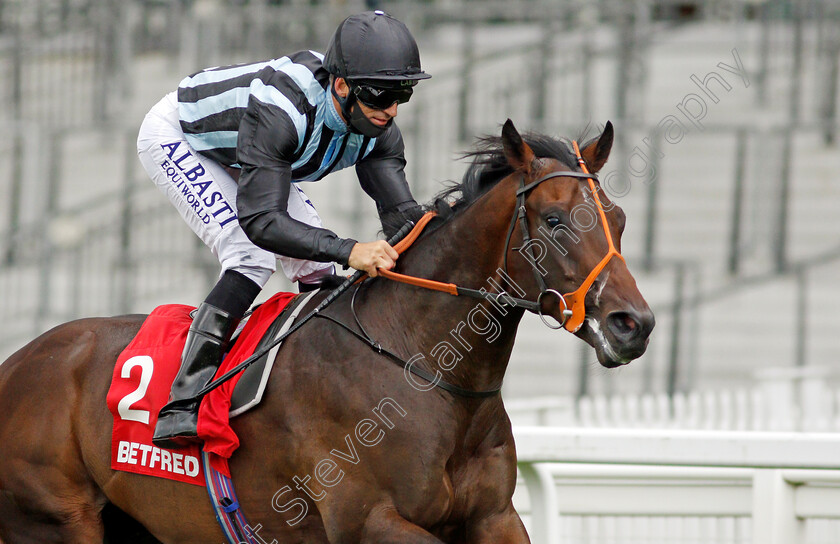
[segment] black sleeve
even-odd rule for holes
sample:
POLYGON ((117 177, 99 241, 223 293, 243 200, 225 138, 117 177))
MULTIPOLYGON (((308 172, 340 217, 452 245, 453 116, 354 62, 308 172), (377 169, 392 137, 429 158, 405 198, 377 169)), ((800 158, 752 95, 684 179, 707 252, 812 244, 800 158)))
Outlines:
POLYGON ((298 141, 296 128, 285 112, 280 109, 256 103, 253 99, 240 125, 237 159, 242 168, 237 190, 237 207, 239 222, 247 236, 255 245, 279 255, 321 262, 334 261, 346 266, 355 240, 341 238, 328 229, 313 227, 292 218, 287 211, 287 203, 291 188, 291 163, 298 141))
POLYGON ((377 138, 373 150, 363 159, 356 164, 356 172, 363 190, 375 201, 385 235, 389 237, 400 228, 407 218, 415 219, 420 213, 420 207, 412 196, 404 171, 405 166, 404 147, 402 136, 396 124, 392 124, 387 131, 377 138))

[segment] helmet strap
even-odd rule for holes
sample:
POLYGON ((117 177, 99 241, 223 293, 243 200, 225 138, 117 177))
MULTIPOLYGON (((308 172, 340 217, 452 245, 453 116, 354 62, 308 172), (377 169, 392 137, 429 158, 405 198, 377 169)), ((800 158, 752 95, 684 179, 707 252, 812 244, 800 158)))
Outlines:
POLYGON ((355 100, 355 96, 349 92, 347 97, 342 97, 335 91, 335 80, 331 78, 330 84, 331 94, 339 104, 343 116, 346 124, 351 117, 350 110, 355 100))

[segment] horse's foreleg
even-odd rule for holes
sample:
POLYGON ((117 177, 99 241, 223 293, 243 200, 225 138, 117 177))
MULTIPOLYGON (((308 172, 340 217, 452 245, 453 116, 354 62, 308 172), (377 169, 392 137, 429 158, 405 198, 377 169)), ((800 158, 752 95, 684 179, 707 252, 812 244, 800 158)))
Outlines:
POLYGON ((468 544, 530 544, 530 539, 519 516, 511 504, 505 511, 485 518, 475 523, 467 532, 468 536, 467 540, 468 544))
MULTIPOLYGON (((104 537, 104 529, 99 510, 95 500, 87 501, 84 497, 86 491, 67 486, 55 491, 43 486, 43 478, 37 473, 22 471, 24 480, 35 485, 41 492, 40 496, 35 496, 31 490, 23 489, 14 494, 8 490, 0 490, 0 539, 0 543, 12 544, 102 544, 104 537)), ((11 486, 16 483, 6 483, 11 486)))
POLYGON ((99 514, 88 510, 83 510, 65 522, 61 529, 62 540, 63 544, 84 544, 99 543, 104 541, 104 528, 99 514))
POLYGON ((360 544, 446 544, 425 530, 402 517, 393 507, 373 509, 366 519, 363 530, 360 544))
POLYGON ((43 513, 27 515, 20 518, 2 520, 5 525, 0 532, 6 540, 0 540, 0 544, 43 544, 47 543, 74 544, 99 544, 103 542, 104 536, 104 529, 97 513, 90 512, 78 512, 60 520, 44 515, 43 513))

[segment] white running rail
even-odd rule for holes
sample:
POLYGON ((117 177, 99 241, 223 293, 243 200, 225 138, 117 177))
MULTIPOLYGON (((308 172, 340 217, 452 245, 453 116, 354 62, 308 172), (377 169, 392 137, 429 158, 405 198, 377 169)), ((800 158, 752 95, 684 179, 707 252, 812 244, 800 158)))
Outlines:
POLYGON ((840 389, 836 375, 820 368, 802 369, 769 369, 762 374, 755 387, 730 390, 680 392, 671 397, 663 393, 657 394, 573 397, 565 396, 506 399, 505 407, 514 426, 527 425, 570 426, 616 428, 659 428, 746 431, 783 431, 840 432, 840 389))
POLYGON ((840 434, 732 431, 683 431, 659 429, 611 429, 536 427, 514 427, 520 474, 527 490, 530 532, 534 544, 557 543, 561 535, 560 515, 647 516, 721 516, 752 517, 752 543, 757 544, 800 544, 805 542, 805 519, 840 519, 840 434))

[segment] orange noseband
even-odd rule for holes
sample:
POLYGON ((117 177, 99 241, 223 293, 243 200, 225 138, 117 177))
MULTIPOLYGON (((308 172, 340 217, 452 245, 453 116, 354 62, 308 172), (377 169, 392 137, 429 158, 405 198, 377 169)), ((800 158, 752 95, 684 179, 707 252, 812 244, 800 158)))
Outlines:
MULTIPOLYGON (((608 246, 608 252, 600 262, 593 269, 578 289, 570 293, 563 295, 564 303, 572 311, 572 315, 563 323, 564 328, 570 332, 577 332, 583 323, 585 316, 585 297, 595 280, 614 256, 624 261, 623 257, 616 248, 609 230, 606 215, 593 179, 587 179, 601 219, 608 246)), ((589 173, 584 160, 581 156, 577 141, 572 141, 573 146, 579 165, 584 173, 589 173)))

